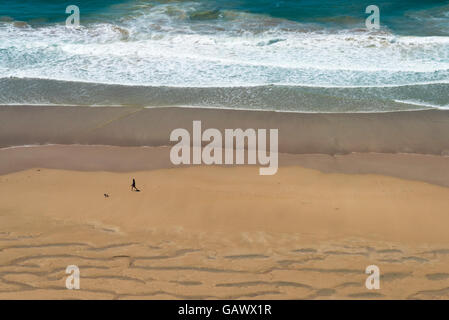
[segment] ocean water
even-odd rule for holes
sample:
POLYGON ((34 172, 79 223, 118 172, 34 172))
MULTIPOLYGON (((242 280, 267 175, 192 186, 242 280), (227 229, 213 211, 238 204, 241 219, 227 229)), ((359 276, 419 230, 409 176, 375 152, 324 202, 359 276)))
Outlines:
POLYGON ((423 109, 428 108, 449 108, 449 1, 379 0, 374 2, 380 9, 380 30, 370 31, 365 28, 366 8, 372 1, 314 0, 280 1, 256 0, 195 0, 191 1, 97 0, 84 1, 24 0, 19 1, 1 0, 0 5, 0 104, 140 105, 145 106, 182 105, 308 112, 368 112, 423 109), (80 8, 80 27, 65 27, 66 7, 72 4, 80 8))

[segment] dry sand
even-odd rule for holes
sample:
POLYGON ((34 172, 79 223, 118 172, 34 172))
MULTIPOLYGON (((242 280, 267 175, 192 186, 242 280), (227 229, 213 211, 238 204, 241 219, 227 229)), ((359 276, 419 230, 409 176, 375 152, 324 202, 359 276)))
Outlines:
MULTIPOLYGON (((437 184, 376 174, 339 173, 337 168, 350 168, 354 171, 375 169, 372 163, 377 158, 358 158, 353 155, 340 156, 338 163, 321 160, 322 172, 291 163, 299 160, 307 163, 311 158, 290 159, 275 176, 259 176, 257 167, 223 167, 155 168, 129 172, 108 162, 116 172, 67 170, 53 157, 58 153, 95 151, 110 158, 114 153, 118 162, 122 162, 133 149, 121 148, 103 150, 99 147, 57 147, 47 147, 47 168, 10 168, 0 178, 0 298, 99 298, 112 299, 143 298, 242 298, 287 299, 308 298, 412 298, 449 298, 449 235, 447 228, 449 221, 449 188, 437 184), (79 265, 81 272, 81 290, 65 290, 65 268, 72 264, 79 265), (381 269, 381 290, 367 290, 364 285, 366 277, 365 268, 373 263, 381 269), (131 177, 136 178, 140 192, 130 192, 131 177)), ((397 159, 390 155, 390 163, 412 164, 402 174, 412 174, 418 163, 425 166, 439 161, 431 157, 399 155, 397 159)), ((0 159, 7 152, 35 152, 38 148, 0 150, 0 159)), ((447 164, 442 162, 439 169, 448 169, 447 164)))

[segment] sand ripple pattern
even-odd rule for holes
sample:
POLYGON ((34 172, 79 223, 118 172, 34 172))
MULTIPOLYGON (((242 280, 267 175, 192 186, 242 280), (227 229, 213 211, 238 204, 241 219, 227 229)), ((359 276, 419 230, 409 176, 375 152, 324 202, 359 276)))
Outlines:
POLYGON ((409 247, 354 239, 331 243, 306 239, 293 235, 250 233, 226 238, 219 235, 201 235, 156 231, 146 234, 127 235, 85 226, 61 226, 45 235, 35 232, 20 234, 0 231, 0 299, 26 298, 36 299, 338 299, 445 299, 449 298, 449 274, 447 270, 449 259, 449 248, 409 247), (378 265, 381 270, 381 290, 366 290, 365 285, 366 275, 363 270, 370 264, 378 265), (78 265, 81 275, 81 290, 69 290, 65 288, 66 267, 72 264, 78 265), (72 241, 61 241, 70 231, 72 241))

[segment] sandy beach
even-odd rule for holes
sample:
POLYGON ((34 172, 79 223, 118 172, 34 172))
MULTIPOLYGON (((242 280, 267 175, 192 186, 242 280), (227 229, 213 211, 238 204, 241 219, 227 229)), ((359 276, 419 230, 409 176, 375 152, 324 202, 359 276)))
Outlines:
POLYGON ((0 298, 51 299, 321 299, 447 299, 449 290, 448 210, 449 206, 449 158, 444 156, 449 144, 444 135, 435 141, 430 139, 446 130, 447 112, 413 112, 388 115, 378 114, 296 114, 276 113, 268 116, 263 113, 241 111, 186 109, 142 109, 138 111, 110 108, 32 107, 2 108, 0 143, 7 148, 0 148, 0 298), (173 126, 187 127, 192 118, 201 119, 211 127, 220 122, 222 127, 280 127, 279 172, 272 176, 259 176, 257 166, 174 166, 169 160, 168 123, 163 121, 179 111, 173 126), (81 273, 81 290, 65 289, 65 268, 69 265, 78 265, 81 273), (365 268, 374 264, 381 270, 381 289, 367 290, 365 268), (140 192, 130 192, 131 178, 136 179, 140 192), (322 138, 306 145, 309 133, 322 138), (150 120, 147 136, 143 126, 146 113, 150 120), (392 151, 398 144, 412 152, 392 151), (373 126, 381 126, 382 130, 375 136, 373 126), (394 132, 389 139, 384 139, 383 132, 394 132), (297 124, 296 137, 288 135, 297 124), (56 144, 26 147, 21 144, 56 144), (133 113, 141 113, 137 119, 131 118, 133 113), (391 119, 390 127, 383 117, 391 119), (120 121, 135 121, 125 125, 120 121), (360 130, 358 136, 349 133, 360 130))
MULTIPOLYGON (((361 1, 169 0, 47 1, 0 1, 0 299, 175 299, 180 300, 225 299, 256 300, 289 299, 449 299, 449 1, 361 1)), ((225 313, 222 308, 188 307, 184 301, 170 302, 171 309, 156 301, 149 314, 161 311, 169 318, 178 315, 236 317, 236 312, 269 313, 253 306, 225 313)), ((272 315, 280 310, 301 315, 300 306, 282 303, 272 315)))
POLYGON ((144 171, 122 173, 73 171, 36 168, 0 176, 1 207, 1 298, 83 298, 116 299, 137 298, 150 299, 195 298, 200 299, 233 298, 298 299, 323 298, 329 299, 374 298, 446 298, 449 284, 446 229, 449 192, 447 188, 420 182, 377 175, 332 174, 296 167, 281 167, 278 175, 269 178, 257 176, 255 168, 228 168, 206 167, 144 171), (79 266, 81 273, 81 290, 65 290, 65 267, 73 264, 79 266), (365 268, 374 263, 382 272, 380 290, 370 291, 365 288, 365 268), (128 180, 136 177, 142 192, 129 192, 128 180))

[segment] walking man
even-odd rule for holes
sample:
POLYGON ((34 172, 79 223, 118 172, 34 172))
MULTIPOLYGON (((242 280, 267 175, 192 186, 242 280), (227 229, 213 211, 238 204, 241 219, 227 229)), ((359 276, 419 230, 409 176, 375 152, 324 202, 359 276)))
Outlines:
POLYGON ((138 191, 138 189, 136 187, 136 183, 134 178, 133 178, 131 187, 131 191, 138 191))

